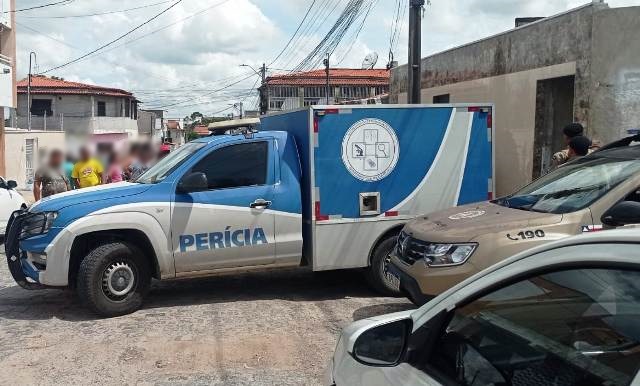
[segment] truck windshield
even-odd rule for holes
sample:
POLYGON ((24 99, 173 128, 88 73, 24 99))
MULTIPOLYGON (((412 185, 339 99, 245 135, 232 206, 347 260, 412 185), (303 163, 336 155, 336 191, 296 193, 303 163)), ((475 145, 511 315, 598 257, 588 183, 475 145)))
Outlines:
POLYGON ((204 147, 207 144, 192 142, 184 145, 174 152, 173 152, 152 167, 133 182, 148 184, 152 184, 161 182, 171 173, 181 165, 192 155, 204 147))
POLYGON ((518 209, 537 212, 561 214, 574 212, 586 208, 610 191, 627 178, 640 171, 640 160, 627 160, 603 158, 589 158, 559 168, 511 195, 494 201, 497 205, 518 209))

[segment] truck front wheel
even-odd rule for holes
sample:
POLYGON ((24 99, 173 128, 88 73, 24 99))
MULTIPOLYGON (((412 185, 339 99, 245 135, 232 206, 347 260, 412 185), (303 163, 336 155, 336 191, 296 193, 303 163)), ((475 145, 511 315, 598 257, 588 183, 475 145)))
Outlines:
POLYGON ((397 296, 401 295, 400 289, 398 288, 397 281, 396 283, 388 277, 387 269, 387 265, 390 259, 390 254, 395 246, 396 245, 397 235, 392 235, 385 238, 379 242, 373 251, 370 265, 366 271, 365 276, 369 284, 379 293, 389 296, 397 296))
POLYGON ((150 274, 149 265, 141 251, 129 244, 122 242, 111 242, 100 246, 92 250, 80 264, 77 280, 77 292, 82 303, 95 312, 103 316, 110 317, 124 315, 138 310, 141 306, 150 286, 150 274))

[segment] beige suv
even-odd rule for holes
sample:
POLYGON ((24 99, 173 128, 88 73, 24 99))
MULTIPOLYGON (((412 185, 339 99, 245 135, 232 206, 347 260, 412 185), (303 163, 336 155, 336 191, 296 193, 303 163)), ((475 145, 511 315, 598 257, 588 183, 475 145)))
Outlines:
POLYGON ((416 304, 422 304, 467 278, 508 257, 540 244, 574 235, 637 223, 640 216, 640 146, 630 146, 639 137, 631 137, 608 146, 604 149, 557 169, 511 195, 493 201, 453 208, 418 218, 407 224, 401 233, 387 269, 387 279, 399 285, 401 290, 416 304))

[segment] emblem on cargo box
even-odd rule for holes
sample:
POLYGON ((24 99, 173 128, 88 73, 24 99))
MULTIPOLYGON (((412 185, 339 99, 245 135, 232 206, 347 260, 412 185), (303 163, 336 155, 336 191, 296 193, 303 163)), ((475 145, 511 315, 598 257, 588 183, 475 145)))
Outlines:
POLYGON ((395 131, 386 122, 376 119, 363 119, 351 126, 343 138, 342 147, 342 159, 345 166, 354 177, 365 182, 378 181, 388 176, 394 170, 399 158, 399 143, 395 131))

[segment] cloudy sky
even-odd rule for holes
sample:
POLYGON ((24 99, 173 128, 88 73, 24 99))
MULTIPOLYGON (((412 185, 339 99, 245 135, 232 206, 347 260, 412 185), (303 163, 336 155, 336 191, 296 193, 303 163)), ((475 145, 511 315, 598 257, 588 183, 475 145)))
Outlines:
MULTIPOLYGON (((173 117, 182 117, 196 110, 206 115, 231 112, 229 104, 242 100, 251 109, 256 103, 255 93, 251 91, 258 78, 242 63, 258 67, 264 62, 271 63, 286 45, 314 0, 183 0, 167 12, 112 45, 85 59, 45 74, 71 80, 121 88, 134 92, 146 108, 163 107, 173 117)), ((37 72, 43 72, 80 57, 127 32, 172 5, 177 0, 72 0, 66 4, 17 13, 18 77, 26 77, 30 50, 37 53, 37 72)), ((423 23, 423 56, 494 34, 512 28, 515 17, 532 16, 549 16, 585 4, 590 0, 433 0, 426 8, 423 23)), ((359 67, 367 54, 374 52, 379 54, 378 68, 386 65, 390 45, 389 41, 395 18, 396 0, 364 0, 375 2, 358 35, 360 22, 355 22, 333 55, 333 63, 342 67, 359 67)), ((302 29, 303 33, 271 67, 270 73, 280 73, 294 68, 329 30, 348 0, 316 0, 302 29)), ((407 63, 407 14, 402 19, 403 28, 394 57, 401 63, 407 63)), ((17 9, 45 4, 54 0, 17 0, 17 9)), ((608 0, 611 7, 640 5, 640 0, 608 0)))

